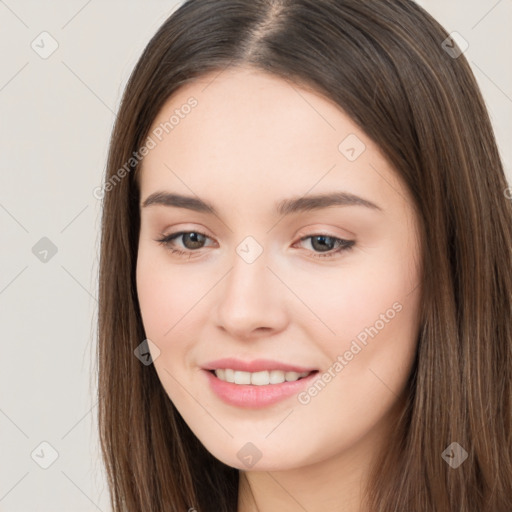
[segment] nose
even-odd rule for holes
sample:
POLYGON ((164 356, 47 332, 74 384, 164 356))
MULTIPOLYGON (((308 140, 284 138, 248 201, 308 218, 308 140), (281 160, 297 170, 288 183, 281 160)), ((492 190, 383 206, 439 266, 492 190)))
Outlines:
POLYGON ((274 268, 270 269, 266 251, 264 251, 255 261, 249 262, 235 252, 232 261, 232 268, 218 288, 215 312, 215 320, 218 327, 230 334, 233 338, 246 339, 262 335, 267 336, 284 329, 288 321, 286 306, 286 288, 276 276, 277 272, 274 268))

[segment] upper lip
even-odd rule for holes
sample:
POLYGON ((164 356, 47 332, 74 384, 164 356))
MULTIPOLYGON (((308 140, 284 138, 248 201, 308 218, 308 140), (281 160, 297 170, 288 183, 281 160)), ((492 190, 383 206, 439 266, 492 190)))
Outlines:
POLYGON ((299 373, 316 371, 316 368, 305 367, 284 363, 278 361, 267 359, 258 359, 250 361, 244 361, 234 358, 224 358, 209 362, 201 367, 206 370, 226 369, 231 369, 240 371, 251 372, 278 370, 286 372, 295 372, 299 373))

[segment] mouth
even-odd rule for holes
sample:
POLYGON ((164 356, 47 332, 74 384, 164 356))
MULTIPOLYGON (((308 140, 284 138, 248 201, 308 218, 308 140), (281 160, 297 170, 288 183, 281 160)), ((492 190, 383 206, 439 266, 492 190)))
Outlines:
POLYGON ((254 372, 241 371, 228 368, 221 368, 213 370, 207 370, 219 380, 237 385, 245 385, 264 386, 280 384, 287 382, 294 382, 306 378, 315 373, 318 373, 318 370, 301 372, 277 370, 266 370, 254 372))
POLYGON ((298 395, 306 387, 311 384, 319 372, 318 370, 300 372, 277 370, 249 372, 225 368, 203 369, 204 374, 207 378, 210 390, 224 403, 238 408, 251 409, 260 409, 277 403, 298 395))

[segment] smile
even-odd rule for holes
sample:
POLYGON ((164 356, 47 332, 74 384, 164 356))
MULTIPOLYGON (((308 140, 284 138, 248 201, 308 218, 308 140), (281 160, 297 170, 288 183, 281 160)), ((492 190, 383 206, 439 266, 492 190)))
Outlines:
POLYGON ((269 406, 296 395, 308 387, 319 372, 315 370, 310 372, 285 372, 281 370, 250 372, 229 369, 203 370, 203 374, 207 377, 210 390, 224 403, 240 408, 257 409, 269 406))
POLYGON ((240 385, 248 385, 250 384, 259 386, 275 384, 279 384, 285 382, 293 382, 308 376, 311 372, 299 372, 276 370, 252 372, 241 371, 230 369, 218 369, 214 371, 216 377, 223 381, 240 385))

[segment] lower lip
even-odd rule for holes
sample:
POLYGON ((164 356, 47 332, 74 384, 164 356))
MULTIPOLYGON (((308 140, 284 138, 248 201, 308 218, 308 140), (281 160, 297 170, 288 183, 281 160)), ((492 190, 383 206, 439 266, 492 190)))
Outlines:
POLYGON ((203 370, 208 378, 210 387, 219 398, 228 404, 243 408, 260 408, 271 405, 297 394, 315 378, 318 372, 314 372, 307 376, 296 381, 265 385, 241 385, 227 382, 217 378, 215 374, 207 370, 203 370))

